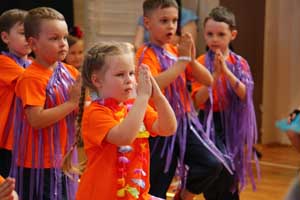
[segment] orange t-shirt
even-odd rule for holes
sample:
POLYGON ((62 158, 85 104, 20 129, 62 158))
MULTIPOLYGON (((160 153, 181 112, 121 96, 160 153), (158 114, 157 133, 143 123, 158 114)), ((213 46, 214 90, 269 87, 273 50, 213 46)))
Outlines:
POLYGON ((82 131, 84 146, 88 161, 86 168, 81 178, 76 198, 78 200, 109 199, 127 199, 125 200, 136 199, 129 193, 130 189, 139 191, 138 199, 149 199, 149 161, 150 157, 148 139, 150 133, 145 130, 151 130, 154 122, 157 118, 157 113, 150 107, 147 108, 144 120, 144 125, 140 131, 139 135, 131 145, 132 151, 122 154, 124 159, 125 156, 129 161, 127 164, 124 164, 124 168, 120 168, 120 161, 121 157, 117 146, 106 141, 105 138, 110 129, 120 123, 120 122, 127 114, 127 106, 118 106, 116 102, 112 99, 107 99, 104 104, 94 101, 85 109, 82 122, 82 131), (145 185, 142 188, 133 182, 138 180, 143 181, 145 185), (117 193, 124 195, 124 197, 117 197, 117 193), (124 177, 121 174, 123 173, 124 177))
MULTIPOLYGON (((136 54, 136 62, 137 64, 142 63, 148 65, 152 74, 154 77, 160 73, 162 72, 161 64, 152 48, 148 48, 144 45, 140 48, 139 48, 136 54), (147 48, 146 50, 144 49, 147 48)), ((187 69, 185 74, 185 72, 180 75, 183 81, 183 84, 184 88, 181 88, 177 91, 180 95, 181 101, 185 106, 184 110, 187 112, 191 112, 191 107, 190 103, 186 97, 184 97, 184 95, 183 91, 187 91, 186 82, 186 78, 190 79, 191 75, 191 70, 187 69)), ((165 50, 172 55, 176 57, 178 56, 178 51, 176 47, 170 44, 166 45, 165 50)), ((168 89, 170 88, 165 88, 168 89)))
MULTIPOLYGON (((218 96, 217 88, 217 85, 215 84, 212 89, 213 94, 213 110, 216 112, 224 110, 224 109, 226 106, 227 105, 226 98, 222 98, 218 96)), ((195 96, 198 90, 204 85, 198 82, 194 81, 192 83, 192 98, 195 99, 195 96)), ((220 80, 221 80, 222 90, 223 92, 224 90, 224 94, 226 97, 227 89, 227 85, 225 76, 221 75, 220 80)), ((205 66, 205 54, 200 56, 197 59, 198 62, 205 66)), ((227 59, 228 62, 234 64, 236 63, 235 57, 230 54, 230 55, 227 59)), ((242 66, 248 66, 247 62, 246 60, 242 58, 241 63, 242 61, 242 66)), ((198 104, 200 105, 195 105, 197 108, 204 109, 206 105, 202 104, 198 104)), ((242 70, 248 71, 250 70, 245 68, 242 70)), ((220 89, 219 87, 218 91, 220 89)))
POLYGON ((0 174, 0 184, 2 184, 5 180, 0 174))
POLYGON ((11 126, 6 130, 5 129, 9 120, 13 116, 10 116, 14 113, 10 113, 10 110, 13 105, 14 101, 13 101, 15 94, 14 92, 15 88, 16 82, 19 76, 24 72, 24 68, 18 65, 13 59, 9 57, 4 55, 0 55, 0 103, 0 140, 0 148, 9 149, 7 150, 12 150, 13 140, 13 130, 14 124, 12 119, 11 124, 11 126), (8 131, 9 131, 7 137, 8 138, 4 138, 4 132, 8 133, 5 131, 8 131))
MULTIPOLYGON (((17 97, 21 99, 23 107, 24 109, 27 106, 33 106, 44 107, 47 95, 46 87, 53 73, 53 71, 35 62, 33 62, 25 71, 19 79, 15 89, 17 97)), ((22 132, 20 136, 29 134, 27 138, 23 136, 25 140, 18 141, 24 146, 22 147, 25 153, 25 159, 24 164, 21 164, 22 166, 30 168, 31 167, 37 167, 32 164, 33 163, 37 164, 40 158, 38 154, 38 148, 43 148, 43 154, 44 159, 43 168, 49 168, 53 167, 54 159, 53 145, 54 140, 53 129, 51 126, 45 128, 39 129, 35 129, 30 126, 25 115, 25 127, 26 133, 22 132), (43 139, 43 147, 38 147, 39 139, 43 139), (34 159, 32 154, 34 148, 34 159), (43 137, 39 138, 41 133, 43 137)), ((62 158, 66 151, 68 132, 66 118, 61 119, 63 120, 58 121, 59 125, 59 133, 61 150, 60 154, 61 158, 62 158)), ((62 63, 72 77, 75 79, 78 75, 78 72, 73 66, 62 63)), ((60 104, 64 103, 60 98, 61 94, 57 94, 56 97, 57 105, 51 106, 54 107, 60 104)))

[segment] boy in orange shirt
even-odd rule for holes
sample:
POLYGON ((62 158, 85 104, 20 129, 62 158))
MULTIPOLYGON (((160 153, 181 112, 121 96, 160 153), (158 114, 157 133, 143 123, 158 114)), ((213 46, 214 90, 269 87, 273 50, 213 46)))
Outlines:
POLYGON ((17 79, 23 72, 24 70, 31 62, 27 57, 31 50, 25 38, 24 33, 24 21, 27 11, 16 9, 12 9, 4 12, 0 17, 0 25, 1 41, 6 47, 8 51, 1 52, 0 59, 0 107, 0 156, 0 174, 5 177, 9 176, 9 172, 11 165, 11 154, 13 143, 13 129, 14 125, 13 121, 14 113, 14 103, 15 95, 14 90, 17 79))
POLYGON ((144 13, 144 24, 150 34, 150 43, 146 44, 137 51, 137 62, 147 64, 149 67, 159 86, 164 92, 172 107, 176 114, 178 124, 178 128, 174 136, 163 138, 150 138, 151 155, 150 178, 151 187, 150 194, 165 199, 167 191, 174 175, 178 163, 179 171, 182 181, 181 189, 176 195, 175 199, 192 199, 198 194, 206 191, 210 184, 219 177, 222 172, 226 170, 232 172, 231 166, 228 165, 225 158, 211 139, 210 131, 210 127, 203 127, 199 122, 190 97, 186 82, 187 79, 195 79, 205 85, 210 86, 212 82, 212 78, 208 70, 196 61, 195 56, 195 47, 190 34, 185 33, 181 36, 178 48, 170 44, 175 34, 177 28, 178 12, 178 6, 175 0, 146 0, 143 5, 144 13), (190 68, 186 68, 189 63, 190 68))
POLYGON ((204 37, 209 50, 206 54, 200 56, 197 60, 208 68, 214 77, 213 88, 208 88, 201 83, 195 82, 192 85, 192 95, 196 106, 199 110, 199 119, 205 123, 212 124, 216 143, 219 149, 226 154, 234 167, 234 176, 228 177, 226 186, 222 193, 218 189, 224 185, 220 179, 214 182, 210 188, 210 196, 228 199, 239 199, 239 192, 246 187, 248 175, 255 190, 255 185, 252 167, 251 159, 254 158, 258 164, 256 156, 253 147, 257 139, 257 133, 256 120, 253 102, 253 94, 254 84, 249 65, 243 57, 230 50, 230 43, 237 37, 237 32, 234 14, 225 7, 220 6, 213 9, 205 19, 204 24, 204 37), (213 116, 208 119, 208 115, 213 116), (211 94, 212 98, 208 99, 211 94))
MULTIPOLYGON (((158 134, 166 136, 173 134, 177 126, 175 115, 170 106, 153 79, 147 66, 140 66, 138 72, 138 81, 136 84, 135 75, 135 70, 133 46, 126 43, 112 43, 101 43, 90 49, 85 58, 82 72, 83 84, 98 95, 86 109, 83 114, 82 125, 82 132, 84 147, 87 157, 87 165, 81 178, 76 199, 81 200, 115 199, 132 200, 137 199, 141 200, 156 199, 148 194, 149 188, 149 149, 148 136, 158 134), (148 104, 150 97, 157 108, 155 112, 148 104)), ((84 98, 82 98, 80 105, 78 126, 78 140, 80 137, 80 126, 84 102, 84 98)), ((82 92, 82 97, 86 94, 82 92)), ((66 162, 65 166, 70 166, 66 162)))
POLYGON ((80 82, 78 78, 78 71, 72 66, 62 63, 68 51, 68 45, 66 39, 68 33, 68 29, 63 15, 54 9, 45 7, 39 7, 29 11, 24 23, 26 37, 35 55, 35 60, 25 71, 19 79, 15 87, 16 97, 16 119, 15 123, 12 174, 16 179, 16 188, 18 193, 23 200, 32 199, 74 199, 76 188, 76 176, 73 181, 64 176, 61 170, 61 165, 63 156, 71 147, 75 138, 75 113, 80 95, 80 82))

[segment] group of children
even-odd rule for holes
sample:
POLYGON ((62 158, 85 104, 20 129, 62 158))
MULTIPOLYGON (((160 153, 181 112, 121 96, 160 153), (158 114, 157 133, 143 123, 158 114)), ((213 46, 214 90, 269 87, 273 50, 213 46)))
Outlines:
MULTIPOLYGON (((5 177, 10 176, 16 179, 7 178, 5 182, 9 189, 7 194, 12 196, 13 185, 21 200, 35 199, 166 199, 166 193, 176 172, 181 177, 181 186, 173 199, 189 200, 202 192, 207 200, 239 200, 239 192, 246 185, 246 174, 253 178, 250 161, 255 155, 251 147, 256 141, 256 124, 252 99, 253 83, 249 67, 246 60, 229 49, 229 44, 237 35, 234 15, 224 7, 216 7, 204 21, 204 35, 209 51, 204 55, 196 57, 195 43, 190 33, 182 32, 177 46, 171 43, 176 33, 179 7, 175 0, 145 0, 143 6, 145 28, 149 31, 150 40, 138 49, 135 55, 133 44, 117 42, 100 42, 87 51, 83 63, 69 65, 67 55, 73 52, 68 47, 68 27, 62 14, 52 8, 44 7, 35 8, 27 12, 15 9, 2 14, 0 18, 1 39, 9 49, 0 56, 0 87, 1 108, 0 143, 0 174, 5 177), (87 160, 82 165, 78 164, 76 147, 83 144, 87 160), (192 82, 192 92, 187 89, 187 81, 192 82), (78 173, 83 171, 78 188, 78 173), (27 58, 32 49, 35 58, 27 58), (92 101, 89 105, 85 101, 92 101)), ((73 55, 82 53, 82 41, 77 49, 73 55)))

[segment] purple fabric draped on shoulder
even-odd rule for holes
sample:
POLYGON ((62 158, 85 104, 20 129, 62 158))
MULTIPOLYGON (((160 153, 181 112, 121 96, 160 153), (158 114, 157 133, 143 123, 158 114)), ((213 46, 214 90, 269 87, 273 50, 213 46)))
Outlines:
MULTIPOLYGON (((39 129, 31 129, 29 124, 25 117, 21 99, 17 97, 15 102, 16 104, 16 109, 14 135, 13 160, 12 161, 11 176, 16 177, 16 190, 20 197, 25 194, 23 192, 24 184, 29 184, 29 198, 41 200, 45 198, 44 189, 44 184, 49 184, 49 198, 52 200, 60 200, 66 198, 71 200, 75 199, 75 195, 77 188, 77 177, 75 174, 72 180, 63 175, 61 168, 62 160, 65 152, 69 150, 74 142, 75 138, 75 120, 76 116, 75 112, 72 112, 62 119, 66 121, 67 131, 67 141, 66 146, 61 147, 62 141, 60 141, 60 120, 47 128, 39 129), (32 167, 28 168, 24 167, 26 152, 26 148, 31 148, 32 156, 32 167), (45 155, 45 146, 49 146, 49 156, 51 163, 51 167, 46 169, 44 165, 45 155), (30 170, 30 182, 24 182, 24 172, 30 170), (32 141, 30 147, 27 147, 29 137, 37 139, 37 142, 32 141), (47 175, 49 182, 45 183, 45 178, 47 175)), ((74 78, 70 74, 63 64, 59 62, 48 82, 46 89, 46 95, 45 109, 54 107, 59 105, 58 98, 61 102, 65 102, 69 99, 68 90, 69 86, 75 82, 74 78)), ((75 151, 72 158, 74 163, 77 163, 77 151, 75 151)))
MULTIPOLYGON (((161 157, 166 154, 166 159, 165 172, 167 172, 170 166, 175 143, 179 141, 179 146, 180 150, 179 155, 179 174, 183 182, 182 186, 184 187, 185 183, 186 168, 184 162, 184 158, 186 147, 187 130, 190 129, 196 136, 199 140, 219 161, 223 163, 224 167, 232 174, 233 173, 232 168, 226 161, 226 157, 216 146, 211 138, 212 133, 210 128, 210 124, 206 125, 207 129, 205 129, 199 121, 190 96, 185 83, 182 77, 178 76, 164 91, 165 95, 174 111, 175 112, 178 125, 177 131, 173 136, 165 137, 164 147, 161 153, 161 157), (186 105, 190 105, 190 112, 187 111, 186 105), (180 97, 180 92, 182 94, 180 97)), ((148 48, 151 48, 155 53, 160 63, 161 70, 164 71, 173 66, 177 61, 177 57, 171 54, 164 49, 151 43, 147 43, 139 61, 141 63, 145 53, 148 48)))
MULTIPOLYGON (((226 83, 226 96, 220 81, 216 83, 220 85, 216 89, 219 98, 228 98, 224 101, 229 104, 221 111, 221 121, 225 137, 225 143, 226 149, 229 155, 233 160, 235 175, 235 183, 240 185, 240 190, 243 190, 247 183, 247 174, 250 179, 254 191, 256 187, 252 170, 252 166, 251 162, 252 158, 255 160, 258 177, 260 179, 260 173, 257 156, 253 149, 253 145, 257 143, 257 132, 256 119, 253 101, 253 96, 254 82, 247 62, 238 55, 233 52, 230 52, 230 56, 234 57, 235 63, 233 64, 227 61, 226 63, 231 72, 246 86, 246 96, 244 100, 241 100, 235 93, 229 82, 226 83)), ((214 53, 210 50, 205 56, 205 66, 213 73, 213 65, 214 53)))

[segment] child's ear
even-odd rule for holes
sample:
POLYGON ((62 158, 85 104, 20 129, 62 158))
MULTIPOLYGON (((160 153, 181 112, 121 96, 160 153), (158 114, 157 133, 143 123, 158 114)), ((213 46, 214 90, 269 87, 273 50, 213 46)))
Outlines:
POLYGON ((28 43, 31 49, 34 51, 36 50, 36 45, 37 43, 36 38, 32 37, 29 37, 27 40, 28 43))
POLYGON ((143 17, 144 22, 144 26, 148 31, 149 27, 149 21, 150 21, 148 17, 143 17))
POLYGON ((231 33, 231 40, 235 40, 237 36, 238 33, 237 30, 232 30, 231 33))
POLYGON ((2 41, 6 44, 8 44, 9 40, 8 39, 8 33, 6 31, 2 31, 1 33, 1 37, 2 41))
POLYGON ((93 85, 97 88, 102 88, 102 79, 100 79, 99 75, 95 73, 92 73, 91 77, 91 81, 93 85))

